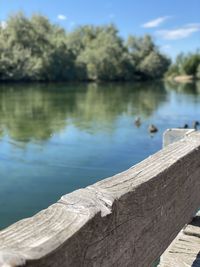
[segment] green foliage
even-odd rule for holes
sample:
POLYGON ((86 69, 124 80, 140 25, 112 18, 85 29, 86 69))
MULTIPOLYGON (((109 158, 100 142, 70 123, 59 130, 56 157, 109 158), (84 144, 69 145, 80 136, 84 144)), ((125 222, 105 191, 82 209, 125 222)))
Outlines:
POLYGON ((77 57, 77 62, 85 66, 87 74, 87 78, 90 80, 127 80, 127 71, 126 67, 128 66, 128 56, 126 48, 124 47, 122 39, 117 35, 117 29, 112 25, 108 26, 95 29, 91 27, 90 30, 90 35, 87 27, 86 37, 88 38, 83 38, 85 48, 81 49, 77 57))
POLYGON ((165 56, 160 53, 157 47, 154 43, 150 35, 145 35, 145 36, 141 38, 137 38, 132 36, 129 37, 127 43, 128 50, 130 54, 132 59, 132 63, 135 67, 136 74, 138 75, 140 79, 157 79, 163 76, 163 75, 167 70, 170 64, 170 60, 165 56))
POLYGON ((199 78, 200 80, 200 63, 197 68, 196 76, 198 80, 199 78))
POLYGON ((198 66, 200 63, 200 54, 191 54, 193 55, 188 55, 185 59, 183 63, 183 71, 186 73, 184 74, 193 75, 195 76, 197 71, 198 66))
POLYGON ((149 55, 144 58, 140 64, 140 70, 144 76, 145 76, 149 79, 156 79, 160 77, 162 77, 163 73, 165 73, 168 68, 170 61, 159 53, 155 51, 153 51, 149 53, 149 55))
POLYGON ((200 77, 199 67, 200 65, 200 54, 197 50, 197 52, 192 54, 190 53, 185 55, 183 54, 179 54, 176 59, 175 63, 170 67, 166 75, 170 77, 173 77, 179 75, 191 75, 199 79, 200 77))
POLYGON ((26 17, 23 13, 19 13, 9 17, 4 28, 0 27, 0 80, 19 81, 58 81, 81 80, 103 80, 107 81, 122 80, 145 79, 154 79, 161 78, 168 67, 170 62, 165 56, 160 53, 150 36, 145 36, 141 38, 130 36, 125 44, 122 38, 118 35, 118 31, 114 25, 110 25, 98 27, 92 26, 82 26, 70 33, 56 25, 52 24, 46 17, 39 15, 34 15, 30 18, 26 17))

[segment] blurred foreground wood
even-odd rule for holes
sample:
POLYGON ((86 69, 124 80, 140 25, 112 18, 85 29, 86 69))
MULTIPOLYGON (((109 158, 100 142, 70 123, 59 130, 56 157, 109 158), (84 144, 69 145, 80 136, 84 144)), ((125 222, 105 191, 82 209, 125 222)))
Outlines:
POLYGON ((200 211, 195 217, 192 222, 185 227, 178 235, 176 238, 164 253, 161 257, 161 259, 160 263, 158 267, 183 267, 185 266, 200 267, 200 211))

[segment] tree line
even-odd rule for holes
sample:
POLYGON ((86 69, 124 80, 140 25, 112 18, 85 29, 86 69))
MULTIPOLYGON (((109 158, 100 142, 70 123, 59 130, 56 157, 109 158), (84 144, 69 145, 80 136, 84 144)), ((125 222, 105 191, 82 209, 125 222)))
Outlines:
POLYGON ((166 55, 162 54, 154 42, 152 38, 148 35, 141 37, 130 36, 125 40, 120 37, 117 28, 111 24, 103 26, 93 26, 89 25, 77 27, 74 31, 68 32, 59 26, 50 22, 47 18, 41 15, 34 15, 29 18, 22 13, 18 13, 9 17, 4 25, 0 25, 0 81, 71 81, 75 80, 80 81, 94 81, 98 80, 105 81, 119 81, 140 80, 161 79, 170 65, 170 60, 166 55))
POLYGON ((170 77, 171 78, 181 75, 189 75, 196 79, 200 79, 200 52, 198 49, 196 52, 187 54, 181 53, 177 56, 175 61, 169 68, 166 74, 166 77, 170 77))

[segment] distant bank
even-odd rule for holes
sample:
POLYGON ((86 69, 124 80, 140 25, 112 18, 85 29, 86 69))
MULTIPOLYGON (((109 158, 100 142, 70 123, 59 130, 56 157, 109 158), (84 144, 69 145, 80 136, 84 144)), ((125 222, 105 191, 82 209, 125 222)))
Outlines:
POLYGON ((177 75, 179 76, 169 77, 168 76, 167 80, 176 81, 174 82, 183 83, 194 82, 196 79, 193 75, 177 75))

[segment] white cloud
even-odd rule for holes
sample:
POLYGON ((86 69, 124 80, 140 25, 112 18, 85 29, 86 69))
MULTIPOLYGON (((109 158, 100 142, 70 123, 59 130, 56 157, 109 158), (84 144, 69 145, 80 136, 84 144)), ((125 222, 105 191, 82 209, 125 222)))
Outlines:
POLYGON ((183 39, 191 36, 193 33, 198 32, 200 31, 200 24, 188 24, 182 27, 171 30, 161 30, 156 32, 156 34, 166 40, 174 40, 183 39))
POLYGON ((60 14, 56 17, 60 20, 66 20, 67 18, 65 15, 61 14, 60 14))
POLYGON ((145 23, 145 24, 142 25, 143 28, 154 28, 159 26, 171 17, 167 16, 162 16, 164 17, 160 17, 145 23))
POLYGON ((8 26, 7 25, 6 21, 1 21, 0 23, 0 27, 3 29, 4 29, 8 26))

